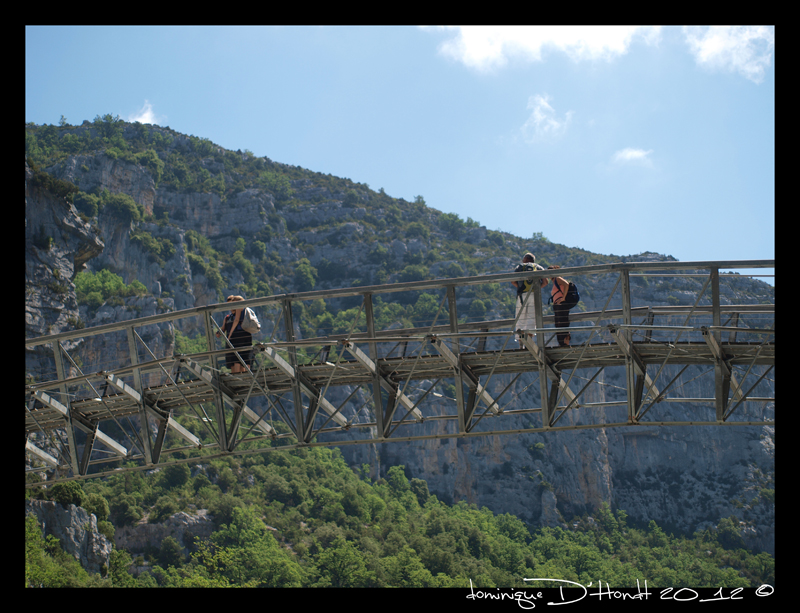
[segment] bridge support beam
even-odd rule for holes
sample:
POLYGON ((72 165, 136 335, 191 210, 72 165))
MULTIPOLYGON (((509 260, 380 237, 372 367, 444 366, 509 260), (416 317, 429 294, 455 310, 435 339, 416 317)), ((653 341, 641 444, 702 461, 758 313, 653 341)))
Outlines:
MULTIPOLYGON (((347 426, 347 420, 332 404, 323 397, 318 389, 310 382, 293 366, 279 355, 274 347, 264 346, 264 353, 278 368, 291 378, 293 388, 295 387, 309 398, 315 406, 321 408, 332 417, 335 422, 341 426, 347 426)), ((300 420, 299 425, 305 429, 313 422, 313 415, 310 408, 308 423, 304 425, 304 421, 302 413, 298 416, 300 420)), ((302 439, 308 438, 309 432, 304 432, 302 439)))
POLYGON ((30 453, 35 457, 44 462, 53 468, 57 468, 59 464, 57 459, 46 452, 40 449, 29 441, 26 439, 26 451, 30 453))
MULTIPOLYGON (((716 419, 720 422, 724 421, 732 379, 732 372, 725 353, 716 338, 714 333, 704 330, 703 333, 703 338, 709 346, 715 358, 715 401, 716 419)), ((740 390, 737 385, 737 392, 740 396, 740 390)))
MULTIPOLYGON (((463 382, 458 367, 456 367, 455 385, 458 422, 458 429, 460 433, 466 433, 468 430, 468 424, 471 419, 475 404, 475 394, 471 387, 466 400, 464 396, 463 382)), ((454 334, 458 334, 458 322, 457 307, 455 293, 455 286, 449 284, 446 288, 449 314, 450 332, 454 334)), ((451 350, 456 357, 456 363, 461 352, 457 340, 453 344, 451 350)))
MULTIPOLYGON (((200 365, 185 357, 181 362, 191 373, 204 381, 222 397, 223 401, 229 404, 234 410, 234 417, 228 438, 231 448, 235 441, 239 423, 243 415, 260 429, 265 435, 271 435, 275 432, 268 424, 264 423, 262 418, 245 404, 239 403, 234 399, 235 394, 220 381, 216 381, 210 373, 202 369, 200 365)), ((226 424, 222 423, 219 428, 224 428, 226 424)))
MULTIPOLYGON (((136 367, 133 372, 134 382, 135 388, 140 397, 138 402, 141 438, 146 465, 153 465, 153 452, 152 443, 145 404, 143 401, 143 389, 140 370, 136 367)), ((131 327, 126 329, 131 365, 139 365, 138 352, 135 339, 134 329, 131 327)))
POLYGON ((646 366, 636 351, 633 344, 629 342, 624 330, 610 324, 609 331, 626 357, 626 369, 629 369, 629 385, 628 389, 629 421, 634 424, 639 418, 639 411, 643 397, 654 399, 658 397, 659 391, 646 370, 646 366), (647 386, 647 395, 643 391, 643 387, 647 386))
MULTIPOLYGON (((457 388, 463 383, 466 383, 469 388, 471 393, 474 392, 477 399, 481 400, 493 414, 499 414, 499 407, 494 399, 479 382, 479 378, 473 373, 469 367, 459 361, 459 357, 451 351, 441 339, 432 336, 430 342, 452 367, 456 378, 457 388)), ((464 425, 467 426, 474 410, 474 405, 465 416, 467 420, 464 425)))
POLYGON ((343 347, 365 368, 370 372, 381 388, 383 388, 389 395, 389 405, 383 421, 384 428, 381 432, 384 437, 388 435, 388 427, 391 423, 393 413, 396 408, 398 403, 413 415, 417 422, 421 422, 423 418, 421 411, 415 407, 415 403, 409 398, 381 372, 378 364, 357 347, 348 341, 342 341, 343 347))
MULTIPOLYGON (((546 377, 553 385, 549 396, 553 396, 551 401, 554 405, 560 389, 568 404, 573 403, 575 408, 579 408, 580 404, 574 403, 576 396, 561 377, 561 373, 553 367, 551 362, 540 350, 538 344, 534 343, 526 336, 523 341, 524 345, 528 350, 536 359, 540 366, 540 370, 544 371, 546 377)), ((550 406, 549 411, 552 419, 556 406, 550 406)), ((553 425, 551 420, 547 425, 553 425)))
MULTIPOLYGON (((214 391, 216 411, 216 418, 218 426, 217 431, 218 441, 221 448, 228 449, 228 444, 227 433, 225 428, 226 420, 223 397, 218 386, 220 382, 219 369, 219 358, 215 355, 211 355, 212 378, 217 383, 217 387, 213 387, 214 391)), ((216 348, 215 333, 215 324, 209 312, 205 312, 204 317, 207 345, 210 348, 216 348)), ((163 443, 163 433, 159 432, 161 436, 159 440, 163 443)))
MULTIPOLYGON (((539 373, 543 427, 548 428, 551 426, 554 414, 550 401, 550 393, 548 389, 548 375, 545 368, 540 368, 539 373)), ((534 300, 536 323, 537 328, 543 328, 543 308, 541 290, 539 286, 537 277, 534 281, 534 288, 532 291, 534 300)), ((545 334, 542 332, 535 334, 535 342, 543 365, 547 360, 546 355, 545 334)), ((524 335, 519 338, 525 339, 528 335, 524 335)))
MULTIPOLYGON (((378 434, 382 438, 386 436, 387 429, 384 418, 381 378, 377 366, 372 373, 372 387, 374 411, 378 434)), ((364 307, 367 326, 367 331, 370 338, 375 338, 374 315, 372 297, 371 293, 364 294, 364 307)), ((378 356, 377 345, 374 341, 369 342, 369 358, 373 363, 377 363, 378 356)), ((376 466, 376 474, 379 475, 380 465, 376 466)))
MULTIPOLYGON (((66 431, 69 453, 69 460, 72 471, 75 475, 79 474, 78 455, 74 429, 72 424, 71 413, 69 409, 69 396, 67 386, 62 383, 60 390, 64 399, 67 404, 65 408, 64 417, 66 424, 66 431)), ((62 381, 66 378, 62 354, 63 348, 60 342, 54 342, 53 345, 56 368, 58 379, 62 381)))

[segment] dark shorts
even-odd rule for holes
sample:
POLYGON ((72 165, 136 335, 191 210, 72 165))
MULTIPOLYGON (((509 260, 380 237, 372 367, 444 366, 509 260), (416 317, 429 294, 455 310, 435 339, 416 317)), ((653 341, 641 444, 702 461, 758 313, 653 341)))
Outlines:
MULTIPOLYGON (((247 348, 252 347, 252 334, 240 329, 237 329, 230 338, 231 344, 235 347, 243 347, 247 348)), ((252 364, 252 349, 248 349, 250 350, 238 352, 243 361, 249 366, 252 364)), ((231 369, 234 364, 241 364, 234 353, 226 354, 226 366, 231 369)))

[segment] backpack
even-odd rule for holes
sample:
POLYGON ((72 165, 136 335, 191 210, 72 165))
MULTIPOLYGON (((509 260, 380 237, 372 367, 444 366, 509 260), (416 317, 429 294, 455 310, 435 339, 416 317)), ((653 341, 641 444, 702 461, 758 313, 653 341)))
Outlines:
MULTIPOLYGON (((561 305, 562 306, 568 309, 572 309, 577 305, 580 300, 580 296, 579 291, 576 285, 572 282, 568 282, 569 284, 568 290, 561 305)), ((548 304, 552 302, 552 294, 548 300, 548 304)))
MULTIPOLYGON (((530 279, 526 279, 522 281, 522 282, 517 291, 518 295, 522 295, 523 293, 531 291, 534 282, 530 279)), ((534 264, 529 262, 521 264, 518 268, 522 271, 527 272, 533 272, 537 270, 534 264)))
POLYGON ((572 309, 577 305, 580 300, 580 295, 577 286, 573 282, 569 282, 569 288, 564 301, 562 304, 566 305, 568 309, 572 309))
POLYGON ((257 317, 253 311, 249 307, 245 309, 244 314, 244 318, 242 324, 242 329, 251 334, 257 334, 260 330, 260 323, 257 317))

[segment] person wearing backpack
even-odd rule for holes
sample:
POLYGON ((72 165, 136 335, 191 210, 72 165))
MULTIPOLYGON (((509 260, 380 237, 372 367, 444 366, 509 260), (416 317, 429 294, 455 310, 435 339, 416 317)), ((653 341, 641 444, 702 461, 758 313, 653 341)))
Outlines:
MULTIPOLYGON (((566 281, 563 277, 557 276, 551 279, 553 285, 551 291, 550 301, 552 301, 556 328, 570 327, 569 314, 570 309, 577 305, 580 298, 577 288, 574 283, 566 281)), ((557 336, 558 343, 560 347, 570 346, 571 336, 569 333, 559 332, 557 336)), ((550 265, 547 270, 559 269, 560 265, 550 265)))
MULTIPOLYGON (((530 280, 511 281, 517 289, 517 295, 515 313, 515 317, 517 321, 516 330, 530 330, 536 328, 535 307, 535 303, 533 297, 528 295, 532 290, 534 283, 530 280)), ((522 263, 517 266, 514 272, 531 272, 539 270, 546 270, 540 265, 535 263, 535 256, 530 253, 526 253, 522 259, 522 263)), ((541 278, 538 284, 539 287, 544 287, 547 283, 547 278, 541 278)), ((515 335, 517 342, 521 342, 519 335, 515 335)))
MULTIPOLYGON (((252 347, 252 335, 260 330, 260 324, 255 314, 250 308, 234 309, 224 317, 221 329, 234 347, 252 347)), ((247 371, 233 352, 226 356, 226 364, 230 369, 232 374, 243 373, 247 371)), ((249 367, 252 362, 252 348, 251 350, 238 352, 242 359, 249 367)), ((230 303, 244 300, 243 296, 231 295, 225 301, 230 303)), ((221 333, 217 331, 216 336, 220 337, 221 333)))

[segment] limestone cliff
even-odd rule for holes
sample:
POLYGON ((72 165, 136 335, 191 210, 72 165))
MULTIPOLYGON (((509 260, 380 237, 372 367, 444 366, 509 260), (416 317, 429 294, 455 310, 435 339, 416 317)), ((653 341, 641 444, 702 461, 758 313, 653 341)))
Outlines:
POLYGON ((158 548, 165 537, 172 536, 182 547, 186 556, 194 544, 194 538, 207 539, 215 529, 214 523, 207 510, 202 509, 193 514, 178 512, 171 516, 162 522, 154 524, 148 522, 146 516, 135 525, 116 528, 115 541, 116 546, 134 554, 143 553, 149 548, 158 548))
POLYGON ((45 536, 52 535, 58 539, 65 552, 73 556, 88 572, 106 574, 112 550, 112 543, 102 534, 98 532, 96 516, 72 504, 65 507, 54 501, 26 500, 25 509, 26 514, 33 514, 41 526, 45 536))

